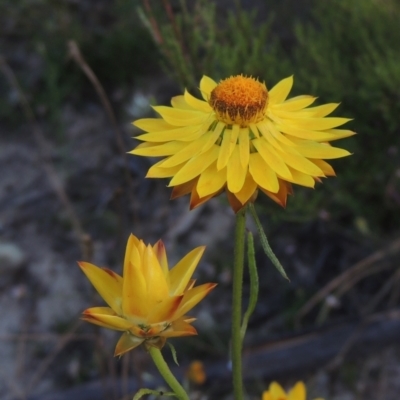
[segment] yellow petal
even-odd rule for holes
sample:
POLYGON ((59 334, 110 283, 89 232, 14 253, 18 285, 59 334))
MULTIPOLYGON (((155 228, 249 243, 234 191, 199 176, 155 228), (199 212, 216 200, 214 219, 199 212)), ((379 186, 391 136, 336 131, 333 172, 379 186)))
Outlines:
POLYGON ((209 77, 204 75, 201 80, 200 83, 200 91, 204 100, 209 101, 211 92, 217 85, 217 84, 214 80, 209 77))
POLYGON ((177 140, 186 142, 194 140, 203 135, 202 124, 190 126, 185 126, 177 128, 172 129, 152 131, 135 137, 136 139, 144 141, 157 142, 169 142, 167 141, 177 140))
POLYGON ((284 79, 277 83, 269 92, 269 100, 270 104, 282 103, 287 97, 292 87, 293 83, 293 76, 284 79))
POLYGON ((195 270, 200 259, 204 252, 206 246, 201 246, 194 249, 190 252, 184 257, 171 269, 169 273, 170 279, 170 296, 179 295, 183 293, 187 285, 195 270))
POLYGON ((344 157, 352 154, 346 150, 340 148, 332 147, 328 145, 324 144, 314 143, 316 144, 295 147, 297 151, 302 155, 306 157, 317 159, 334 159, 344 157))
POLYGON ((195 109, 196 109, 205 113, 209 113, 213 111, 210 105, 206 102, 198 99, 193 96, 186 90, 185 89, 184 97, 187 104, 188 104, 195 109))
POLYGON ((305 118, 319 118, 324 117, 329 114, 333 112, 339 105, 339 103, 331 103, 325 104, 320 106, 307 108, 297 111, 288 111, 277 108, 276 107, 271 109, 272 113, 279 118, 295 120, 305 118))
POLYGON ((240 191, 244 184, 245 178, 247 174, 247 168, 243 168, 241 164, 240 156, 239 151, 239 146, 235 145, 227 166, 227 184, 228 188, 232 193, 236 193, 240 191))
POLYGON ((227 166, 227 165, 235 144, 231 139, 232 139, 233 133, 231 129, 225 129, 223 135, 221 144, 218 157, 217 165, 217 169, 220 170, 227 166))
POLYGON ((221 122, 218 122, 214 127, 214 129, 212 130, 208 140, 204 146, 201 152, 205 152, 209 150, 216 142, 217 140, 220 136, 225 127, 225 124, 221 122))
POLYGON ((313 159, 308 160, 310 161, 320 168, 326 176, 336 176, 335 172, 331 165, 324 161, 325 160, 313 159))
POLYGON ((201 137, 194 141, 189 144, 186 144, 167 160, 164 162, 163 166, 167 168, 173 167, 186 161, 200 153, 204 146, 209 140, 209 139, 213 132, 208 132, 202 135, 201 137))
POLYGON ((195 111, 186 101, 184 96, 183 95, 179 95, 171 98, 171 104, 173 108, 195 111))
POLYGON ((227 168, 218 171, 216 167, 216 162, 214 162, 204 171, 200 175, 196 188, 197 193, 200 197, 204 197, 208 195, 216 192, 223 188, 226 183, 227 179, 227 168))
POLYGON ((325 118, 312 118, 286 119, 284 120, 286 125, 308 130, 325 130, 337 127, 348 122, 352 120, 348 118, 332 117, 327 117, 325 118))
POLYGON ((288 396, 288 400, 306 400, 306 390, 305 386, 303 382, 300 381, 295 384, 295 385, 289 392, 288 396))
POLYGON ((260 138, 260 134, 258 128, 257 129, 257 124, 253 123, 251 123, 249 124, 250 132, 250 138, 253 139, 253 136, 257 138, 260 138))
POLYGON ((196 279, 190 279, 184 291, 185 292, 193 288, 196 282, 196 279))
POLYGON ((282 134, 276 127, 274 123, 269 120, 266 120, 266 124, 271 134, 280 142, 288 146, 295 146, 295 145, 292 140, 291 140, 282 134))
POLYGON ((268 126, 266 122, 262 121, 257 124, 257 127, 266 141, 276 148, 282 150, 281 144, 278 141, 272 134, 270 131, 268 126))
POLYGON ((287 398, 286 392, 283 389, 280 384, 276 382, 272 382, 269 387, 269 391, 274 399, 279 399, 286 400, 287 398))
POLYGON ((161 239, 153 246, 153 250, 159 262, 165 277, 166 277, 167 281, 168 284, 169 282, 169 272, 167 256, 165 246, 162 240, 161 239))
POLYGON ((128 330, 132 325, 132 323, 121 317, 115 314, 110 308, 104 307, 94 307, 85 310, 82 314, 82 319, 93 324, 104 327, 110 329, 122 331, 128 330))
POLYGON ((239 146, 240 158, 241 164, 243 168, 247 169, 249 162, 250 148, 249 137, 250 133, 248 128, 241 128, 239 134, 239 146))
POLYGON ((154 110, 161 115, 164 120, 168 123, 175 126, 185 126, 202 124, 209 116, 208 114, 197 111, 183 110, 165 106, 153 106, 154 110))
POLYGON ((240 126, 236 124, 232 125, 232 134, 230 139, 231 141, 232 147, 236 146, 240 130, 240 126))
POLYGON ((169 156, 177 153, 188 147, 188 145, 184 142, 172 141, 166 143, 154 145, 150 145, 150 147, 148 143, 143 143, 139 145, 133 150, 129 152, 131 154, 154 157, 169 156))
MULTIPOLYGON (((151 245, 149 244, 146 248, 143 257, 143 264, 142 268, 143 274, 145 278, 147 290, 147 301, 149 309, 150 310, 169 296, 169 289, 168 285, 167 280, 160 265, 151 245)), ((132 286, 135 286, 134 282, 132 286)))
MULTIPOLYGON (((253 195, 257 189, 257 185, 250 174, 248 172, 244 184, 242 188, 239 192, 233 194, 242 205, 245 205, 250 199, 253 195)), ((229 191, 226 193, 230 193, 229 191)))
POLYGON ((181 303, 183 298, 184 295, 168 297, 155 306, 150 312, 147 319, 147 323, 151 324, 156 323, 167 321, 171 321, 174 319, 174 315, 181 303))
POLYGON ((356 132, 350 130, 338 129, 330 129, 323 132, 327 134, 332 134, 334 135, 333 138, 329 139, 329 141, 337 140, 340 139, 350 137, 356 134, 356 132))
POLYGON ((219 152, 219 146, 215 145, 207 152, 199 155, 191 159, 178 171, 170 182, 169 186, 175 186, 183 183, 193 179, 198 176, 210 165, 217 159, 219 152))
POLYGON ((183 164, 177 165, 173 167, 167 168, 163 167, 165 161, 169 159, 168 158, 160 161, 153 165, 148 171, 146 175, 147 178, 162 178, 171 177, 175 175, 183 166, 183 164))
POLYGON ((327 115, 331 114, 340 104, 341 103, 329 103, 327 104, 326 104, 314 107, 310 107, 302 111, 309 113, 311 117, 324 117, 327 115))
POLYGON ((134 121, 132 124, 137 127, 147 132, 156 131, 162 131, 171 129, 175 128, 174 126, 159 118, 145 118, 134 121))
POLYGON ((315 181, 312 176, 309 175, 296 170, 289 167, 290 170, 292 175, 292 179, 288 181, 293 183, 307 187, 314 188, 315 185, 315 181))
MULTIPOLYGON (((316 131, 304 129, 287 125, 281 121, 275 125, 278 130, 284 133, 297 138, 316 141, 319 142, 329 141, 336 140, 354 135, 356 133, 349 130, 333 129, 322 131, 316 131)), ((291 138, 291 141, 295 140, 291 138)))
POLYGON ((126 267, 127 268, 129 261, 130 263, 132 252, 134 247, 138 247, 140 242, 138 238, 132 234, 130 234, 128 238, 125 252, 124 263, 124 271, 126 267))
POLYGON ((271 150, 276 153, 278 157, 279 157, 289 166, 303 173, 315 176, 324 176, 323 172, 314 164, 312 163, 306 158, 290 148, 291 147, 286 147, 283 152, 277 149, 272 148, 271 150))
POLYGON ((236 146, 238 137, 239 135, 240 129, 239 125, 234 124, 231 129, 225 129, 223 136, 219 157, 218 156, 217 169, 219 170, 225 167, 228 163, 233 151, 236 146))
POLYGON ((270 167, 276 173, 283 178, 291 178, 291 174, 288 168, 285 163, 279 155, 274 151, 272 146, 264 139, 253 139, 252 143, 264 160, 270 167))
POLYGON ((195 328, 183 318, 181 318, 177 320, 172 322, 171 327, 166 330, 160 333, 161 336, 166 337, 177 337, 192 336, 197 334, 197 332, 195 328))
POLYGON ((122 277, 109 269, 102 269, 92 264, 85 262, 79 262, 78 264, 89 280, 103 299, 117 314, 121 314, 122 290, 122 277))
POLYGON ((279 184, 278 179, 276 174, 268 165, 264 160, 259 153, 252 153, 250 155, 249 170, 254 180, 257 184, 265 189, 270 191, 274 193, 277 193, 279 189, 279 184))
POLYGON ((306 95, 301 95, 289 99, 281 103, 271 105, 271 106, 274 110, 291 111, 295 111, 300 110, 312 104, 317 98, 312 96, 306 95))
POLYGON ((133 247, 129 260, 124 267, 123 280, 122 311, 125 316, 135 316, 144 318, 147 316, 149 307, 147 300, 147 283, 142 270, 142 262, 138 247, 133 247))
POLYGON ((213 283, 208 283, 196 287, 186 292, 185 293, 182 301, 178 309, 175 314, 175 317, 178 318, 185 314, 199 303, 217 284, 213 283))
POLYGON ((114 356, 120 356, 129 351, 133 349, 143 343, 144 339, 134 336, 126 332, 121 336, 116 346, 114 356))

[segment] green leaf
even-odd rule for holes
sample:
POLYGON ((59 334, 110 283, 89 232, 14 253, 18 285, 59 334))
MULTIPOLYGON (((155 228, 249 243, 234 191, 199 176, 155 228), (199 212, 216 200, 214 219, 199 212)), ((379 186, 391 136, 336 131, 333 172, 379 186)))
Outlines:
POLYGON ((272 248, 270 246, 266 235, 264 231, 253 204, 250 204, 250 210, 253 218, 256 224, 260 237, 261 243, 265 253, 279 272, 284 278, 290 281, 283 267, 278 259, 273 252, 272 248))
POLYGON ((167 342, 168 346, 169 345, 172 355, 173 359, 175 363, 175 364, 179 366, 179 364, 177 358, 177 353, 175 348, 171 343, 167 342))

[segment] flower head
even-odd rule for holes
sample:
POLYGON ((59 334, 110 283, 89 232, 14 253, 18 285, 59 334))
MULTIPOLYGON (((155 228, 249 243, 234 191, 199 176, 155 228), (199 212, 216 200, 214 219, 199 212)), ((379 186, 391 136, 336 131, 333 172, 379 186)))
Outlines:
MULTIPOLYGON (((306 400, 306 390, 305 386, 303 382, 299 381, 295 385, 287 394, 284 390, 277 382, 272 382, 269 387, 269 390, 264 392, 262 396, 262 400, 306 400)), ((318 398, 317 400, 322 400, 324 399, 318 398)))
POLYGON ((324 159, 333 159, 350 155, 348 151, 330 146, 328 142, 354 135, 352 131, 335 128, 350 120, 345 118, 327 117, 338 105, 333 103, 314 107, 308 107, 315 101, 315 97, 304 95, 286 100, 293 84, 293 77, 285 78, 269 91, 264 84, 253 78, 240 75, 223 80, 219 83, 204 75, 199 86, 204 100, 197 99, 186 91, 183 95, 172 98, 172 107, 158 106, 153 108, 162 118, 139 119, 133 124, 146 132, 136 138, 142 142, 130 153, 138 155, 164 158, 149 169, 147 178, 172 178, 169 185, 173 187, 172 198, 191 193, 190 207, 194 208, 225 190, 232 207, 236 212, 249 202, 254 200, 259 189, 280 205, 285 206, 287 195, 292 193, 291 183, 311 187, 323 177, 335 175, 334 170, 324 159))
POLYGON ((116 346, 115 355, 120 355, 142 344, 159 348, 163 347, 167 338, 172 337, 188 336, 198 334, 191 324, 195 319, 185 315, 217 285, 212 283, 204 284, 194 288, 195 281, 191 277, 204 251, 204 247, 194 248, 169 271, 165 248, 161 239, 154 246, 148 245, 131 234, 127 244, 122 277, 114 272, 106 268, 101 268, 86 262, 79 262, 79 266, 109 307, 93 307, 84 311, 82 319, 100 326, 124 332, 116 346))

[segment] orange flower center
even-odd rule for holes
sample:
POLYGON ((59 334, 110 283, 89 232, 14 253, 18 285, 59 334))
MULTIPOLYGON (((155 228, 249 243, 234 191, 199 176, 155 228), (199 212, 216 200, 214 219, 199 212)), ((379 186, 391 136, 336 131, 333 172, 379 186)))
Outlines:
POLYGON ((238 124, 243 127, 247 126, 251 123, 256 123, 260 121, 264 118, 264 112, 268 104, 268 93, 266 85, 253 78, 239 75, 222 80, 212 91, 209 102, 219 120, 229 125, 238 124))

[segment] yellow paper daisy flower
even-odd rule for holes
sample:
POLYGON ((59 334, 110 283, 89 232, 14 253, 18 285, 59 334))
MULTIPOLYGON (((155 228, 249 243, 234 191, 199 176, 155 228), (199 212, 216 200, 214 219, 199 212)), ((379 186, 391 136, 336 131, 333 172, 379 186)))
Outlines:
POLYGON ((146 132, 136 138, 142 142, 130 153, 142 156, 165 157, 150 168, 146 177, 155 178, 172 177, 169 186, 173 186, 172 198, 191 193, 190 207, 193 208, 226 190, 232 208, 237 211, 254 199, 259 189, 279 204, 285 207, 288 194, 292 193, 291 183, 311 187, 323 177, 335 175, 334 170, 324 159, 333 159, 350 155, 348 151, 330 146, 327 142, 351 136, 355 132, 336 128, 350 120, 346 118, 326 117, 339 105, 334 103, 308 108, 317 98, 305 95, 286 100, 293 84, 293 77, 285 78, 269 91, 264 84, 253 78, 240 75, 224 79, 219 83, 204 75, 200 83, 200 90, 204 100, 200 100, 185 91, 184 95, 174 97, 171 101, 172 107, 160 106, 152 107, 162 118, 149 118, 136 120, 133 124, 146 132))
MULTIPOLYGON (((264 392, 262 396, 262 400, 306 400, 306 390, 305 386, 303 382, 299 381, 295 385, 287 394, 282 387, 276 382, 272 382, 269 387, 269 390, 264 392)), ((323 400, 321 397, 314 400, 323 400)))
POLYGON ((158 241, 154 246, 148 245, 131 234, 127 243, 123 271, 123 277, 106 268, 100 268, 92 264, 85 262, 78 263, 82 270, 109 307, 93 307, 84 311, 82 319, 94 324, 111 329, 124 332, 116 346, 115 355, 120 355, 142 344, 158 348, 162 348, 167 338, 196 335, 196 330, 191 324, 195 319, 185 314, 201 301, 217 284, 209 283, 194 287, 195 280, 190 279, 204 251, 204 246, 196 248, 190 252, 169 271, 166 252, 162 240, 158 241))

